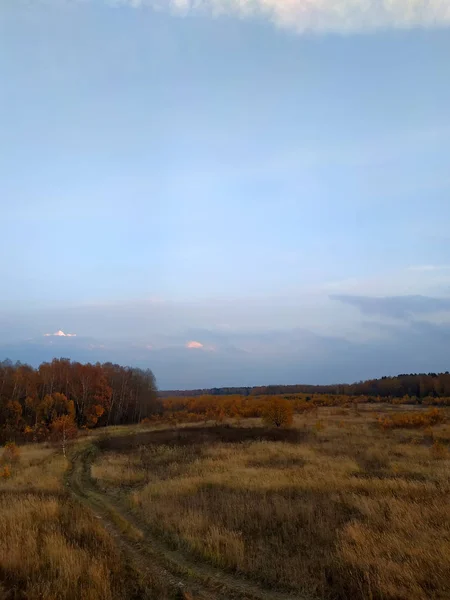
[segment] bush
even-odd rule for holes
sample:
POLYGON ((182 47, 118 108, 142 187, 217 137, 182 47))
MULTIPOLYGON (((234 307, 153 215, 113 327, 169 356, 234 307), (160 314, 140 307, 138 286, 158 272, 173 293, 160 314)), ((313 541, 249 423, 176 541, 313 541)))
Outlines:
POLYGON ((20 461, 20 456, 21 452, 18 446, 13 442, 7 442, 4 447, 2 455, 2 461, 8 463, 12 463, 20 461))
POLYGON ((280 428, 289 427, 293 424, 293 407, 291 402, 282 398, 275 397, 269 401, 265 407, 263 408, 262 415, 264 422, 269 426, 280 428))
POLYGON ((388 416, 378 419, 378 424, 382 429, 405 428, 424 428, 445 422, 445 413, 435 408, 427 411, 421 411, 398 413, 394 413, 388 417, 388 416))
POLYGON ((6 465, 0 468, 0 479, 8 479, 11 475, 11 473, 9 465, 6 465))

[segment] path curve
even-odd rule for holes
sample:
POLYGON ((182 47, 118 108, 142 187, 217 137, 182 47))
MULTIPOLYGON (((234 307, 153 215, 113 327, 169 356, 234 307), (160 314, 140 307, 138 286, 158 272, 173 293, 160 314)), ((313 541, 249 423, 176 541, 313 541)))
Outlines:
POLYGON ((92 444, 72 451, 71 466, 67 473, 66 484, 74 497, 90 509, 116 541, 129 567, 139 580, 145 598, 154 598, 155 591, 151 592, 154 581, 163 579, 172 596, 191 600, 308 600, 302 596, 267 590, 256 584, 237 576, 230 575, 207 563, 195 561, 179 551, 172 550, 160 539, 154 536, 140 520, 117 501, 101 491, 95 484, 90 475, 91 465, 98 451, 97 447, 92 444))

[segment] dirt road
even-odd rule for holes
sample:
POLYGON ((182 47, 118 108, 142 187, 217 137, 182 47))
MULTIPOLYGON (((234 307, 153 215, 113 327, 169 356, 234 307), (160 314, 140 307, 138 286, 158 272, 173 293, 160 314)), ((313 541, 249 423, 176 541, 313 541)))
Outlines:
POLYGON ((92 444, 74 451, 71 457, 71 467, 67 474, 66 483, 72 494, 99 518, 106 529, 115 539, 130 573, 130 598, 136 599, 161 600, 165 598, 178 598, 188 600, 307 600, 303 597, 263 589, 254 583, 221 571, 206 563, 194 561, 182 553, 170 549, 164 543, 149 532, 148 528, 118 500, 110 497, 97 488, 90 475, 90 468, 98 448, 92 444))

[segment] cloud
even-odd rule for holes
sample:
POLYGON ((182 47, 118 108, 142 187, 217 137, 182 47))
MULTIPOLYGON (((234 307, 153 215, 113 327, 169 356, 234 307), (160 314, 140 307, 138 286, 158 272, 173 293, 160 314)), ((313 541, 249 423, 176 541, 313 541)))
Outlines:
MULTIPOLYGON (((400 321, 392 324, 383 324, 385 335, 361 343, 330 336, 318 336, 307 330, 268 331, 254 334, 233 334, 228 341, 236 344, 236 349, 217 347, 217 352, 208 352, 208 338, 196 337, 204 340, 203 350, 186 352, 182 343, 155 349, 150 355, 144 344, 140 348, 135 344, 97 340, 84 341, 83 337, 75 344, 65 345, 63 356, 82 362, 109 362, 153 369, 160 389, 179 389, 283 383, 337 383, 408 372, 437 372, 447 370, 450 347, 450 323, 437 325, 421 321, 400 321), (251 344, 256 350, 246 352, 239 349, 251 344)), ((34 340, 5 344, 0 340, 0 358, 7 357, 37 366, 42 362, 60 356, 60 346, 52 337, 52 344, 45 343, 40 337, 34 340)), ((184 339, 196 338, 186 335, 184 339)), ((372 322, 370 326, 380 326, 372 322)))
POLYGON ((76 337, 76 334, 69 333, 67 334, 62 331, 63 330, 58 330, 57 332, 53 333, 46 333, 45 332, 44 337, 54 337, 52 336, 61 337, 76 337))
POLYGON ((435 298, 417 295, 409 296, 375 297, 343 295, 331 295, 330 298, 355 307, 359 309, 363 314, 373 316, 386 317, 396 319, 410 319, 413 315, 422 314, 429 314, 450 311, 450 298, 435 298))
POLYGON ((410 272, 411 271, 420 272, 428 272, 443 271, 450 270, 450 265, 416 265, 418 266, 413 266, 409 267, 410 272))
POLYGON ((190 341, 186 343, 186 348, 191 349, 201 349, 203 348, 203 344, 197 341, 190 341))
POLYGON ((175 14, 184 16, 192 13, 207 14, 212 16, 233 15, 242 18, 264 18, 283 28, 289 28, 298 32, 313 31, 355 32, 391 28, 438 27, 450 25, 450 3, 446 0, 107 0, 112 5, 127 5, 134 8, 148 7, 160 10, 168 9, 175 14))
POLYGON ((390 297, 423 296, 436 298, 447 296, 450 290, 450 265, 418 264, 402 269, 387 270, 376 275, 363 278, 356 278, 324 283, 319 290, 327 294, 351 296, 390 297))

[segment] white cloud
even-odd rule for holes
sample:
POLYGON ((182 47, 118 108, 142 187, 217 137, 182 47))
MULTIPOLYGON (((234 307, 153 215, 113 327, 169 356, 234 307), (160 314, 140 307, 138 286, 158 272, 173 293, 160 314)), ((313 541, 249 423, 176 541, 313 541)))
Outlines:
POLYGON ((429 272, 437 271, 450 270, 450 266, 448 265, 419 265, 417 266, 413 266, 409 267, 409 271, 429 272))
POLYGON ((186 343, 186 348, 191 349, 201 349, 203 348, 203 344, 197 341, 190 341, 186 343))
POLYGON ((159 10, 169 10, 176 14, 185 15, 191 13, 205 13, 214 16, 229 14, 244 18, 265 18, 282 27, 293 29, 299 32, 310 31, 333 31, 340 32, 367 31, 386 28, 436 27, 450 25, 450 0, 108 0, 110 4, 124 4, 135 8, 150 7, 159 10))
POLYGON ((426 295, 435 297, 448 296, 448 291, 450 287, 450 267, 444 265, 440 266, 434 265, 419 265, 409 267, 402 270, 391 270, 371 276, 360 278, 356 278, 326 283, 320 287, 320 291, 331 294, 346 294, 370 296, 426 295))
POLYGON ((46 337, 50 337, 54 336, 59 337, 76 337, 76 334, 69 333, 67 334, 62 331, 63 330, 58 330, 57 332, 53 333, 47 333, 43 335, 46 337))

